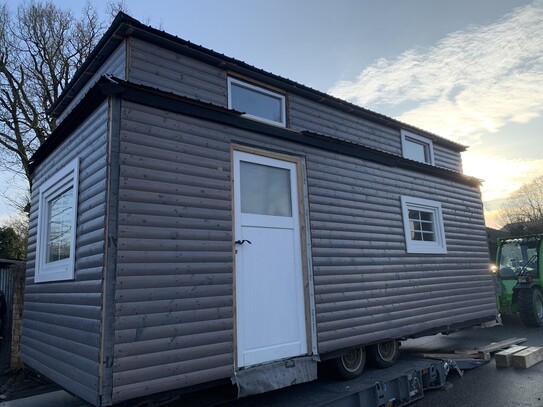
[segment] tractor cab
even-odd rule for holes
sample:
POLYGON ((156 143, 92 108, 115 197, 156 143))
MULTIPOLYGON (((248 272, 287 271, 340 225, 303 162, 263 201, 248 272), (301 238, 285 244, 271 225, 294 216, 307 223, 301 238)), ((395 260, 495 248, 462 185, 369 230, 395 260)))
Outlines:
POLYGON ((542 261, 542 245, 543 235, 532 235, 498 240, 497 263, 498 301, 499 310, 503 314, 519 313, 523 322, 530 326, 543 326, 542 261))

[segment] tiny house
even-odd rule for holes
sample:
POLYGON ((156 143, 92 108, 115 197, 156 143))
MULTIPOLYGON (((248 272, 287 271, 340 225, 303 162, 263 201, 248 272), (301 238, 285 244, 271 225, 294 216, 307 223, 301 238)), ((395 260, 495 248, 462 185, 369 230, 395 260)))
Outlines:
MULTIPOLYGON (((51 110, 59 126, 34 155, 22 349, 24 363, 97 407, 168 391, 229 381, 236 383, 242 396, 316 378, 316 364, 322 360, 357 355, 382 343, 458 329, 493 320, 497 314, 478 179, 463 176, 461 160, 462 145, 338 99, 142 24, 121 12, 51 110)), ((346 367, 356 374, 360 365, 346 367)))

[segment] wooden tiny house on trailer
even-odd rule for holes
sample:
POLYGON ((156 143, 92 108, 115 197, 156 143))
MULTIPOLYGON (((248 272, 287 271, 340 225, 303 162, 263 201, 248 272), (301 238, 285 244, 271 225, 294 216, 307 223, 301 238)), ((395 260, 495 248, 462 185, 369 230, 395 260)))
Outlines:
POLYGON ((33 157, 33 184, 22 347, 24 362, 78 396, 95 405, 107 405, 160 392, 233 379, 242 395, 314 379, 318 358, 337 357, 367 345, 466 327, 494 319, 497 314, 478 181, 461 174, 461 145, 266 72, 145 25, 121 13, 52 109, 59 126, 33 157))

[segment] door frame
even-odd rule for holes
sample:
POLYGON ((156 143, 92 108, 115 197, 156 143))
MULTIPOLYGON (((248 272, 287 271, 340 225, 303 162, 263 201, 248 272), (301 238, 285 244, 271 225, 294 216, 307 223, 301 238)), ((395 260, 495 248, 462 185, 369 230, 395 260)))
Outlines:
POLYGON ((234 367, 235 372, 239 369, 238 360, 237 320, 236 299, 236 260, 235 229, 236 221, 235 217, 234 166, 234 152, 242 152, 288 162, 296 164, 296 172, 298 195, 298 206, 301 254, 300 252, 303 286, 307 355, 318 355, 316 323, 316 314, 311 247, 311 239, 309 225, 309 208, 308 199, 307 176, 304 157, 237 144, 231 144, 231 177, 232 227, 233 289, 232 293, 233 299, 233 345, 234 367))

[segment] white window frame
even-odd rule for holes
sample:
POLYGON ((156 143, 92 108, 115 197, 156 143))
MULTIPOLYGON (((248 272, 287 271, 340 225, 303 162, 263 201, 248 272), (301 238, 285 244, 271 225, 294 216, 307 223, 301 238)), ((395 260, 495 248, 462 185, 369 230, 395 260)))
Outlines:
POLYGON ((79 157, 70 162, 61 169, 53 176, 43 183, 39 190, 37 238, 36 253, 35 282, 44 282, 66 280, 70 280, 74 278, 77 219, 78 188, 79 182, 79 157), (49 232, 49 209, 50 201, 64 190, 73 187, 73 211, 71 232, 70 239, 70 255, 68 258, 51 262, 47 262, 47 244, 49 232))
POLYGON ((401 196, 402 214, 407 253, 432 254, 446 254, 447 252, 441 204, 435 201, 406 196, 401 196), (411 239, 411 233, 409 215, 409 210, 425 212, 429 212, 433 214, 433 220, 435 241, 422 241, 411 239))
POLYGON ((228 91, 228 108, 233 109, 232 93, 231 88, 232 84, 248 89, 261 94, 270 96, 276 98, 280 100, 281 116, 281 121, 276 121, 265 118, 247 113, 242 116, 269 124, 279 126, 286 127, 286 99, 285 95, 277 92, 272 91, 262 87, 254 85, 244 81, 242 81, 232 77, 227 77, 228 91))
POLYGON ((435 165, 434 157, 433 144, 432 140, 428 138, 419 135, 405 130, 401 130, 402 153, 403 157, 408 159, 425 163, 431 165, 435 165), (415 142, 427 146, 428 151, 428 155, 429 161, 421 161, 414 158, 408 157, 406 153, 407 148, 406 144, 409 142, 409 138, 415 142))

